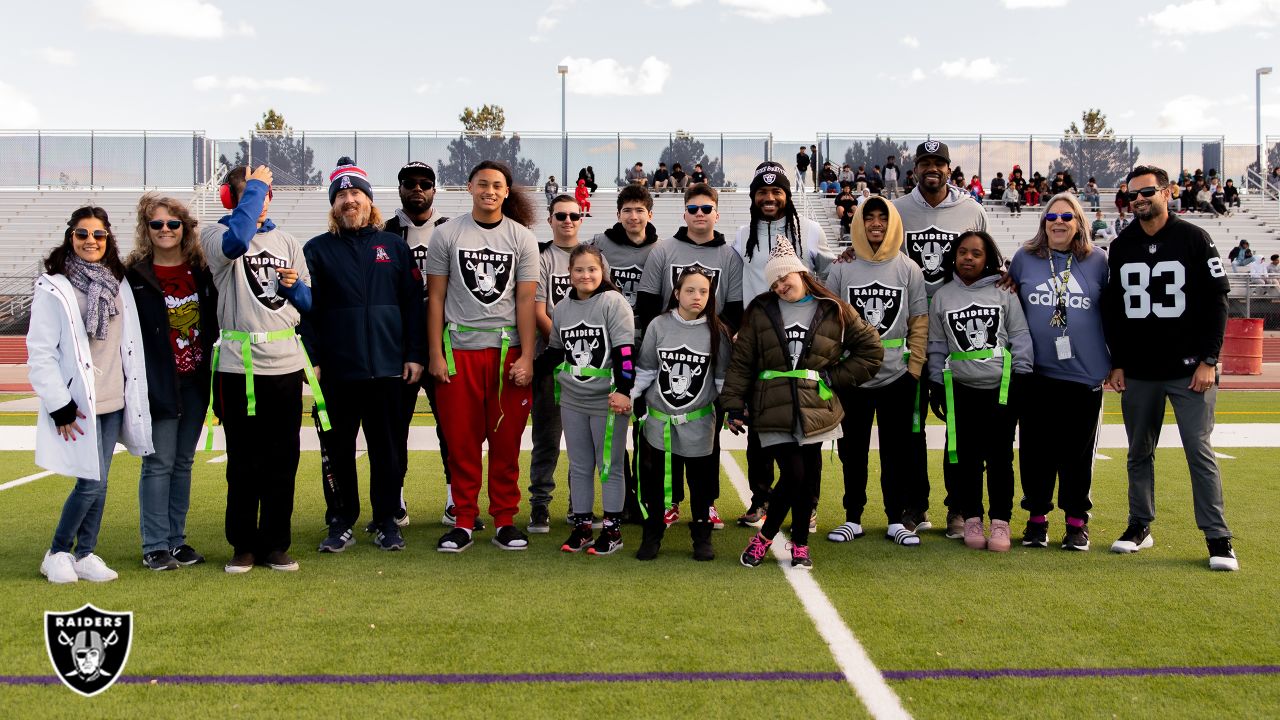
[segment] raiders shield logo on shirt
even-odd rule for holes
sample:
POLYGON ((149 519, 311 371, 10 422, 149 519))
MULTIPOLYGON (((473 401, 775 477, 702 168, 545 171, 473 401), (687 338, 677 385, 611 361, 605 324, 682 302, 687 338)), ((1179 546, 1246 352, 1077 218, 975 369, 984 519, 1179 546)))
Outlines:
POLYGON ((69 612, 45 612, 45 639, 49 658, 59 679, 72 690, 86 697, 91 697, 104 691, 117 681, 128 659, 132 636, 132 612, 115 612, 100 610, 89 603, 76 610, 69 612))
POLYGON ((684 345, 674 348, 657 348, 659 364, 658 380, 660 393, 665 401, 674 409, 679 410, 686 408, 699 397, 710 371, 710 355, 692 350, 684 345))
POLYGON ((787 345, 787 351, 791 359, 791 369, 797 368, 799 358, 803 350, 805 341, 808 333, 808 326, 798 323, 784 327, 784 335, 787 345))
POLYGON ((674 288, 681 274, 688 268, 694 268, 702 271, 711 277, 713 285, 717 283, 721 270, 718 268, 710 268, 695 262, 695 263, 680 265, 671 264, 671 288, 674 288))
MULTIPOLYGON (((604 327, 581 322, 572 326, 561 329, 561 337, 567 362, 578 368, 590 367, 595 368, 602 368, 608 355, 607 336, 604 327)), ((594 378, 573 376, 579 382, 585 382, 594 378)))
POLYGON ((549 298, 549 306, 553 307, 566 297, 571 289, 570 275, 553 275, 551 277, 551 292, 549 298))
POLYGON ((277 269, 288 267, 288 261, 264 249, 252 254, 243 255, 242 260, 246 282, 251 293, 263 306, 272 311, 279 311, 287 301, 279 292, 279 278, 277 269))
POLYGON ((423 278, 427 278, 426 263, 428 248, 426 245, 415 245, 410 248, 411 255, 423 278))
POLYGON ((966 352, 996 348, 1001 319, 1000 307, 994 306, 971 304, 963 309, 945 313, 947 329, 953 336, 955 346, 966 352))
POLYGON ((635 265, 623 267, 611 267, 611 279, 634 309, 639 285, 643 272, 643 267, 635 265))
POLYGON ((508 289, 513 273, 515 253, 483 249, 470 249, 458 248, 457 253, 459 270, 465 285, 477 301, 486 306, 490 306, 502 298, 508 289))
POLYGON ((922 230, 905 232, 905 242, 909 257, 921 267, 927 284, 937 284, 943 282, 946 274, 954 265, 954 242, 960 233, 940 229, 934 226, 922 230))
POLYGON ((904 287, 888 286, 877 281, 867 285, 847 287, 848 301, 858 312, 864 320, 876 328, 882 334, 888 332, 895 324, 905 300, 905 291, 904 287))

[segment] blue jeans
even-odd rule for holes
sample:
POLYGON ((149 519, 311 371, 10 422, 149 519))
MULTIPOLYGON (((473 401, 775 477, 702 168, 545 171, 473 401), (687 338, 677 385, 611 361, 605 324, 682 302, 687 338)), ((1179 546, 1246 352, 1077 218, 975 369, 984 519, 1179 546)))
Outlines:
POLYGON ((154 454, 142 458, 139 494, 140 521, 143 553, 181 546, 185 539, 185 524, 189 506, 192 465, 207 405, 207 385, 190 376, 181 376, 178 385, 180 418, 152 418, 154 454))
POLYGON ((51 553, 71 552, 74 544, 76 559, 81 559, 93 553, 96 548, 107 492, 107 480, 115 446, 120 434, 123 418, 123 410, 96 416, 99 456, 100 478, 77 478, 76 483, 65 503, 50 547, 51 553))

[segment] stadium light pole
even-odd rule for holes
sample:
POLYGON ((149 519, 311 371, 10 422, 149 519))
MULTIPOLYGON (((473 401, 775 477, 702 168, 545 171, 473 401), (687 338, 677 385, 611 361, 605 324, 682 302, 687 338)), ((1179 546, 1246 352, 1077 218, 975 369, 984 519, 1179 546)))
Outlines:
POLYGON ((566 105, 566 84, 567 74, 569 69, 567 65, 558 65, 557 71, 561 78, 562 82, 561 102, 562 150, 562 173, 561 184, 568 182, 567 157, 566 105))
POLYGON ((1262 152, 1263 141, 1261 123, 1261 76, 1272 73, 1272 67, 1268 67, 1256 68, 1255 75, 1256 105, 1256 132, 1258 175, 1265 181, 1266 174, 1262 162, 1263 153, 1262 152))

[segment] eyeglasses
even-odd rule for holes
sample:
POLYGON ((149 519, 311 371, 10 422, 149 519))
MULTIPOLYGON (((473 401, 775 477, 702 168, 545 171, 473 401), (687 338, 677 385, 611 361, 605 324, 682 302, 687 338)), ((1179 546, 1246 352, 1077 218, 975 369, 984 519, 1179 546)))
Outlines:
POLYGON ((421 189, 425 191, 433 189, 435 184, 434 182, 426 179, 406 179, 401 182, 401 187, 406 190, 421 189))
POLYGON ((715 209, 715 205, 688 205, 686 208, 687 213, 691 215, 697 215, 700 211, 701 213, 709 216, 715 209))
POLYGON ((1064 222, 1072 222, 1075 218, 1075 214, 1071 212, 1066 212, 1064 213, 1045 213, 1044 218, 1046 222, 1053 222, 1060 219, 1064 222))
POLYGON ((570 220, 576 222, 582 219, 583 215, 579 213, 569 212, 555 212, 553 216, 555 220, 562 222, 566 220, 570 220))
POLYGON ((158 231, 165 227, 172 231, 175 231, 182 227, 182 221, 175 219, 171 219, 167 221, 157 220, 152 220, 148 221, 148 226, 153 230, 158 231))
POLYGON ((1132 190, 1123 193, 1129 201, 1134 201, 1140 196, 1146 198, 1152 198, 1159 190, 1163 189, 1163 186, 1151 186, 1134 191, 1132 190))
POLYGON ((95 240, 102 240, 106 238, 108 234, 106 230, 95 230, 90 233, 90 231, 84 228, 75 228, 73 232, 74 237, 80 240, 87 240, 91 233, 95 240))

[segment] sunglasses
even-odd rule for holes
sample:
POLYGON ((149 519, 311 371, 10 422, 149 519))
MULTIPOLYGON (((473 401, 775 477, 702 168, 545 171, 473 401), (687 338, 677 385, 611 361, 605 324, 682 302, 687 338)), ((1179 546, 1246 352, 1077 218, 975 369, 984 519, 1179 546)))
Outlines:
POLYGON ((153 230, 158 231, 165 227, 172 231, 175 231, 182 227, 182 221, 175 219, 171 219, 167 221, 157 220, 152 220, 148 221, 148 226, 153 230))
MULTIPOLYGON (((87 240, 90 236, 90 231, 84 228, 77 228, 73 230, 73 236, 80 240, 87 240)), ((108 234, 106 230, 92 230, 92 235, 95 240, 102 240, 106 238, 108 234)))
POLYGON ((1075 218, 1075 214, 1071 212, 1066 212, 1064 213, 1045 213, 1044 218, 1046 222, 1052 222, 1060 219, 1064 222, 1072 222, 1075 218))
POLYGON ((406 190, 420 189, 425 191, 433 189, 435 185, 433 181, 422 179, 418 180, 412 179, 406 179, 401 182, 401 187, 406 190))
POLYGON ((1146 198, 1151 198, 1160 190, 1164 187, 1152 186, 1135 191, 1128 191, 1124 193, 1129 201, 1134 201, 1140 196, 1146 198))
POLYGON ((715 205, 688 205, 686 208, 687 213, 691 215, 696 215, 700 212, 706 215, 710 215, 715 209, 715 205))
POLYGON ((576 222, 583 218, 583 214, 574 212, 554 212, 553 216, 555 220, 562 222, 566 220, 570 220, 576 222))

